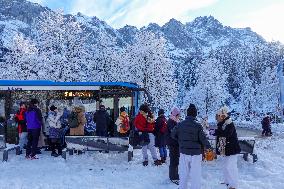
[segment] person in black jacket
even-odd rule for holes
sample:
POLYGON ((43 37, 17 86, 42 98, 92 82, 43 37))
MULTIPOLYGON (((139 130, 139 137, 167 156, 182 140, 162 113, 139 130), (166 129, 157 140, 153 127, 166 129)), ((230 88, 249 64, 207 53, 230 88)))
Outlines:
POLYGON ((179 183, 178 164, 179 166, 179 146, 177 141, 172 138, 170 136, 174 127, 177 125, 180 119, 180 110, 176 107, 172 109, 171 114, 167 122, 167 128, 166 139, 167 145, 169 149, 170 164, 169 167, 169 179, 174 183, 178 185, 179 183))
POLYGON ((237 154, 239 154, 241 150, 238 141, 237 133, 234 124, 231 119, 228 115, 229 109, 225 106, 218 111, 216 118, 218 123, 217 126, 218 126, 216 130, 215 129, 215 134, 217 137, 217 148, 216 150, 217 154, 224 156, 223 170, 224 178, 224 184, 226 184, 229 188, 230 189, 236 189, 236 188, 238 184, 238 177, 237 158, 237 154))
POLYGON ((179 189, 188 189, 188 180, 190 174, 191 182, 191 189, 201 189, 201 164, 203 151, 202 146, 207 150, 211 149, 210 143, 207 139, 202 127, 196 120, 197 114, 197 110, 194 104, 190 104, 187 110, 187 116, 184 121, 180 122, 172 131, 171 136, 177 140, 178 140, 179 146, 180 155, 179 162, 179 177, 180 175, 179 189))
POLYGON ((167 120, 164 114, 165 114, 164 110, 162 109, 161 108, 158 112, 158 117, 155 122, 155 129, 154 131, 156 136, 155 137, 155 146, 159 148, 160 157, 161 159, 161 163, 166 163, 167 154, 166 143, 166 138, 167 124, 167 120))
POLYGON ((96 124, 96 136, 108 136, 108 128, 110 124, 111 120, 109 115, 106 110, 104 105, 100 105, 99 110, 95 112, 94 117, 94 119, 93 119, 96 124))
POLYGON ((263 131, 262 132, 262 136, 272 136, 271 127, 271 119, 268 114, 267 116, 265 116, 261 122, 263 131))

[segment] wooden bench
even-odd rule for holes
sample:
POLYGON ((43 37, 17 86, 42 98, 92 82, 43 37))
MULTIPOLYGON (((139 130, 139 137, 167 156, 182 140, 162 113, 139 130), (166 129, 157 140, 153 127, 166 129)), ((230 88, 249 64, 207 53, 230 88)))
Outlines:
POLYGON ((124 152, 128 152, 128 161, 131 161, 133 157, 133 149, 131 145, 129 143, 129 138, 127 137, 117 138, 119 137, 110 137, 90 136, 65 136, 65 141, 67 145, 67 146, 63 151, 62 156, 65 160, 67 157, 67 152, 69 152, 69 155, 73 155, 74 151, 74 150, 93 151, 103 151, 108 153, 110 151, 124 152))
MULTIPOLYGON (((248 161, 248 155, 250 154, 253 158, 253 163, 255 163, 258 159, 257 155, 254 152, 255 138, 253 137, 238 137, 238 140, 241 150, 240 154, 243 154, 243 159, 246 161, 248 161)), ((212 147, 215 146, 216 148, 216 138, 214 136, 210 136, 209 141, 212 147)))
POLYGON ((7 147, 5 142, 5 138, 4 135, 0 135, 0 149, 3 150, 3 157, 2 161, 8 161, 9 150, 10 151, 14 150, 16 151, 16 155, 20 155, 20 147, 17 145, 12 145, 7 147))

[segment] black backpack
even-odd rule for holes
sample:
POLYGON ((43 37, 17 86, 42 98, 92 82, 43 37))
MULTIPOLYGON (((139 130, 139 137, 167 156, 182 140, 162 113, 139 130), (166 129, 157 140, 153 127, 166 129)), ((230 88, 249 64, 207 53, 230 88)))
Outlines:
POLYGON ((78 117, 78 113, 74 112, 71 112, 71 113, 68 118, 68 123, 70 128, 77 128, 79 125, 78 117))

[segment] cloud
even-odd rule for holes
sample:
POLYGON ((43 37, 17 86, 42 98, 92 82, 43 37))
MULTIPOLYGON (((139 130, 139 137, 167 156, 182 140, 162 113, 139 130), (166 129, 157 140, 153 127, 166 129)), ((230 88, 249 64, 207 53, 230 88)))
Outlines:
POLYGON ((188 21, 189 16, 187 11, 199 9, 213 4, 219 0, 130 0, 94 0, 86 2, 86 0, 75 0, 72 6, 71 12, 74 13, 81 12, 89 16, 96 16, 105 21, 112 26, 117 28, 122 27, 127 24, 136 26, 141 27, 153 22, 157 23, 161 25, 173 18, 183 21, 188 21))
POLYGON ((254 31, 261 35, 267 40, 271 41, 272 40, 278 40, 283 43, 284 43, 284 28, 283 24, 284 16, 283 12, 284 8, 284 2, 280 3, 279 3, 271 5, 259 10, 244 15, 239 18, 243 21, 241 21, 236 23, 231 26, 236 27, 251 27, 253 31, 254 31))

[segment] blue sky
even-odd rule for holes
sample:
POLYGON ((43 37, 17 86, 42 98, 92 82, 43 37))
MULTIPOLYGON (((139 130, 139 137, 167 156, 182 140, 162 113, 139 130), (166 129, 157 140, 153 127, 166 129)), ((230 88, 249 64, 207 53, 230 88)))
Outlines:
POLYGON ((284 43, 284 0, 29 0, 54 9, 63 8, 65 13, 70 13, 75 14, 79 12, 89 16, 96 16, 102 20, 106 21, 110 25, 116 28, 120 28, 126 25, 126 24, 141 27, 147 25, 152 22, 162 25, 172 18, 174 18, 184 23, 192 21, 195 18, 199 16, 213 16, 225 25, 233 27, 251 27, 253 31, 258 33, 268 40, 278 40, 284 43))

